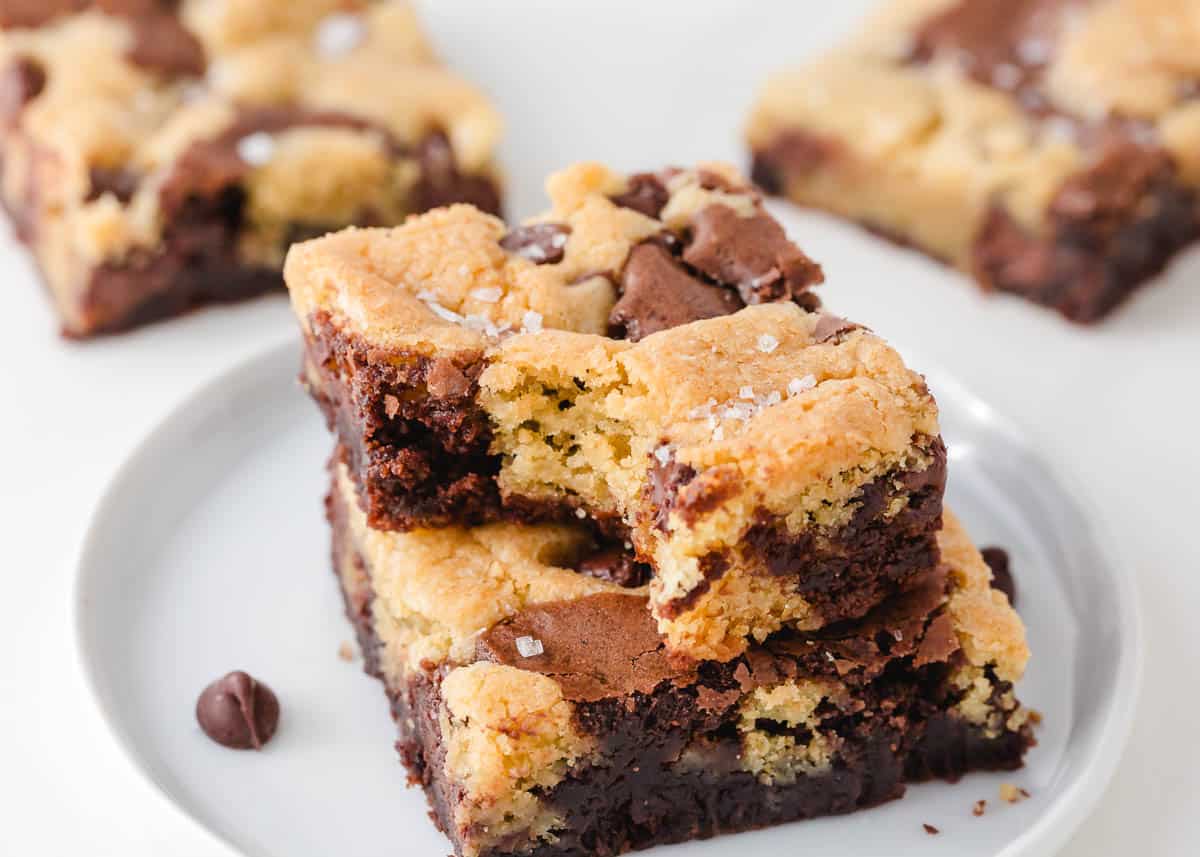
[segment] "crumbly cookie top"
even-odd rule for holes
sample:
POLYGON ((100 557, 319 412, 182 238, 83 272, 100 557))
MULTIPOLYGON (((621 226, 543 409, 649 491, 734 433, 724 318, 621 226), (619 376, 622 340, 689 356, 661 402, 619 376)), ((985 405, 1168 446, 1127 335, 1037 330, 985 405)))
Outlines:
POLYGON ((414 218, 396 229, 348 231, 293 247, 285 272, 297 314, 305 325, 313 313, 323 311, 376 346, 427 353, 443 348, 486 351, 513 333, 556 330, 639 339, 676 325, 733 312, 747 304, 789 300, 815 307, 809 287, 821 280, 820 269, 790 242, 779 225, 763 208, 758 194, 729 166, 717 164, 625 176, 594 163, 582 163, 551 177, 546 185, 553 205, 549 212, 512 231, 469 207, 453 207, 414 218))
MULTIPOLYGON (((815 135, 807 143, 852 151, 860 159, 885 160, 900 170, 920 173, 948 195, 967 194, 982 212, 990 200, 1003 197, 1005 208, 1028 229, 1039 228, 1053 199, 1068 177, 1091 167, 1120 140, 1150 151, 1168 151, 1189 183, 1200 182, 1200 30, 1200 7, 1189 0, 891 0, 844 46, 804 67, 777 75, 765 87, 748 125, 748 138, 754 149, 769 147, 783 130, 803 128, 815 135)), ((960 230, 968 239, 977 223, 960 230)), ((957 248, 949 245, 944 251, 954 259, 957 248)))
POLYGON ((542 335, 513 337, 496 348, 495 361, 480 378, 485 394, 519 385, 522 378, 536 378, 546 385, 568 387, 575 377, 604 393, 605 415, 635 429, 634 434, 654 442, 653 458, 632 456, 635 462, 682 463, 702 472, 728 465, 736 468, 742 488, 772 484, 784 472, 800 486, 826 481, 844 471, 851 460, 866 465, 871 450, 888 456, 909 450, 915 437, 937 435, 937 409, 920 375, 907 368, 899 354, 881 338, 860 327, 828 315, 807 312, 788 302, 749 307, 732 315, 717 317, 664 331, 635 344, 549 331, 542 335))

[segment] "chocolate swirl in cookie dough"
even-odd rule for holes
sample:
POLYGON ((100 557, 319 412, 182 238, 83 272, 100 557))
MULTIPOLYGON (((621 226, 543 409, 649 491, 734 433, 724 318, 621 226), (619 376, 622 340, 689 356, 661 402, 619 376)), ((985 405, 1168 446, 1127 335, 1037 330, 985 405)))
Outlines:
POLYGON ((862 615, 921 570, 935 564, 945 459, 932 398, 922 382, 882 340, 858 325, 816 310, 821 270, 791 242, 737 173, 718 165, 625 176, 584 163, 550 178, 552 208, 544 217, 512 229, 465 206, 436 212, 395 229, 340 234, 293 248, 287 267, 288 284, 308 344, 304 378, 339 439, 343 462, 371 527, 408 531, 419 527, 548 521, 588 526, 598 541, 626 545, 649 572, 652 609, 673 647, 701 657, 730 657, 781 627, 811 628, 862 615))
POLYGON ((1100 320, 1200 235, 1200 101, 1200 49, 1191 5, 1130 0, 952 0, 935 4, 889 0, 850 44, 801 69, 776 76, 764 89, 747 128, 755 178, 764 188, 856 220, 876 232, 968 271, 986 288, 1017 294, 1082 323, 1100 320))
POLYGON ((0 10, 0 113, 5 206, 37 258, 69 337, 119 331, 208 303, 238 299, 281 288, 280 266, 289 243, 347 226, 399 223, 409 214, 460 201, 497 213, 501 204, 490 160, 500 122, 480 95, 435 64, 406 2, 292 3, 282 0, 245 4, 191 0, 104 0, 100 2, 7 3, 0 10), (331 23, 340 36, 328 39, 331 23))
POLYGON ((933 778, 955 780, 969 771, 1016 769, 1033 741, 1030 715, 1012 693, 1028 656, 1020 623, 1003 597, 990 589, 988 568, 953 517, 939 535, 945 562, 926 569, 889 600, 860 619, 809 632, 782 633, 726 662, 683 658, 669 649, 648 612, 645 595, 581 577, 554 563, 571 559, 586 539, 574 528, 501 524, 474 531, 454 528, 397 533, 370 530, 337 468, 328 506, 334 533, 333 559, 370 673, 383 681, 400 735, 398 749, 413 778, 424 785, 436 821, 460 855, 622 853, 628 850, 869 807, 904 795, 906 783, 933 778), (452 553, 453 570, 447 578, 440 567, 452 553))

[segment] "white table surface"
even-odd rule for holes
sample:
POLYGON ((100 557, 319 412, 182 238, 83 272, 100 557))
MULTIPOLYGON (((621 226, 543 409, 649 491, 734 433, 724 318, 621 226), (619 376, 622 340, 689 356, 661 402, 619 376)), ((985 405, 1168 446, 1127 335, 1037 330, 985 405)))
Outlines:
MULTIPOLYGON (((945 367, 1026 430, 1043 452, 1090 495, 1140 585, 1148 658, 1138 722, 1114 784, 1063 856, 1198 854, 1200 848, 1200 741, 1196 741, 1196 628, 1200 605, 1199 459, 1194 448, 1200 422, 1200 252, 1192 253, 1106 324, 1083 330, 1010 298, 984 299, 951 272, 814 214, 788 215, 794 238, 827 268, 826 304, 945 367)), ((120 338, 85 344, 65 343, 24 258, 5 237, 0 243, 6 326, 0 345, 5 394, 0 443, 9 461, 0 485, 0 531, 4 537, 4 618, 0 635, 0 855, 226 855, 145 783, 112 743, 84 688, 77 664, 71 612, 74 555, 89 515, 115 468, 153 425, 208 378, 293 333, 290 315, 282 298, 208 311, 120 338)), ((540 187, 544 172, 573 160, 595 156, 627 169, 707 158, 741 159, 735 132, 754 85, 768 70, 831 41, 870 2, 850 0, 812 20, 814 4, 698 2, 556 4, 548 0, 487 4, 465 0, 429 0, 424 11, 445 55, 493 94, 510 121, 504 153, 514 214, 530 214, 544 205, 540 187)))

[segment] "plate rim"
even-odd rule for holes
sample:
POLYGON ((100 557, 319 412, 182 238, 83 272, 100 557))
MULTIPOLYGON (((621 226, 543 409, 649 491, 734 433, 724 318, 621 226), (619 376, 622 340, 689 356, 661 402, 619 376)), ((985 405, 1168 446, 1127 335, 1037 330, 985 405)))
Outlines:
MULTIPOLYGON (((1107 712, 1096 734, 1094 745, 1118 752, 1093 752, 1084 759, 1077 772, 1032 825, 1001 848, 995 857, 1035 857, 1054 854, 1067 843, 1100 803, 1125 755, 1136 719, 1144 678, 1145 650, 1143 612, 1136 571, 1104 525, 1108 520, 1083 488, 1082 481, 1061 462, 1043 454, 1018 421, 996 409, 936 361, 924 361, 912 349, 904 349, 906 364, 925 367, 924 375, 936 391, 952 390, 958 400, 987 409, 992 428, 1024 451, 1077 507, 1089 537, 1111 561, 1103 564, 1104 572, 1117 597, 1119 624, 1122 640, 1107 712)), ((154 795, 157 802, 205 836, 208 842, 232 854, 253 855, 257 854, 208 825, 187 806, 173 798, 148 768, 104 696, 99 671, 87 648, 87 598, 102 524, 151 448, 162 442, 179 422, 195 411, 195 403, 212 398, 242 375, 255 372, 289 354, 298 359, 302 345, 295 336, 279 338, 200 383, 176 400, 124 454, 90 511, 71 558, 70 615, 75 666, 82 679, 92 714, 97 715, 110 739, 120 749, 123 762, 154 795)))

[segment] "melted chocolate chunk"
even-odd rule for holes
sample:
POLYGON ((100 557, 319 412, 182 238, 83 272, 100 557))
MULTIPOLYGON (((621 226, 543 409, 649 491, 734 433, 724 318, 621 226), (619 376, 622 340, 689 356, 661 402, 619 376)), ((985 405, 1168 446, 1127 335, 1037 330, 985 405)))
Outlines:
POLYGON ((60 17, 85 11, 94 8, 106 14, 127 19, 133 31, 133 40, 128 56, 131 62, 144 68, 169 76, 201 76, 206 66, 203 48, 199 41, 180 21, 177 14, 177 3, 172 0, 42 0, 5 0, 0 6, 0 28, 35 28, 49 23, 60 17))
POLYGON ((697 178, 701 188, 712 191, 734 192, 745 191, 746 187, 735 184, 720 173, 706 168, 698 168, 697 173, 697 178))
POLYGON ((785 193, 789 177, 809 175, 841 154, 843 147, 841 142, 809 131, 789 130, 779 134, 770 145, 755 151, 751 167, 751 179, 769 194, 780 194, 785 193))
POLYGON ((654 333, 698 320, 731 314, 744 306, 731 290, 704 282, 691 275, 669 252, 656 243, 646 242, 635 247, 630 254, 621 278, 622 296, 611 312, 609 322, 614 336, 623 337, 636 342, 654 333))
POLYGON ((205 73, 206 61, 203 46, 193 34, 183 26, 178 17, 173 14, 160 13, 141 15, 132 19, 134 39, 128 55, 132 63, 170 77, 199 77, 205 73))
POLYGON ((238 154, 238 144, 243 138, 256 133, 275 134, 294 127, 307 126, 345 128, 356 130, 367 130, 375 128, 370 122, 351 115, 330 111, 313 111, 292 107, 258 107, 243 109, 229 128, 214 138, 192 143, 177 160, 160 191, 160 204, 165 218, 169 221, 177 210, 191 198, 212 199, 226 189, 239 185, 253 168, 238 154))
POLYGON ((136 172, 120 167, 113 167, 93 166, 90 170, 90 188, 85 201, 92 201, 98 199, 106 193, 112 193, 121 203, 129 203, 136 191, 141 178, 136 172))
POLYGON ((536 223, 514 228, 499 241, 502 248, 537 264, 556 264, 562 261, 565 253, 565 247, 571 230, 568 225, 556 223, 536 223))
POLYGON ((657 218, 669 199, 669 193, 660 178, 652 173, 639 173, 629 177, 629 190, 610 198, 615 204, 635 210, 651 218, 657 218))
POLYGON ((637 561, 632 551, 619 547, 610 547, 598 550, 580 561, 576 570, 594 578, 611 581, 623 587, 630 588, 642 586, 650 580, 651 570, 649 565, 637 561))
POLYGON ((666 531, 670 513, 674 506, 678 492, 696 477, 696 472, 691 466, 679 463, 672 454, 665 463, 656 458, 649 472, 646 488, 650 506, 654 511, 655 517, 654 522, 658 529, 666 531))
POLYGON ((278 699, 270 689, 244 672, 234 671, 211 683, 201 694, 196 705, 196 718, 205 734, 220 745, 236 749, 260 749, 271 739, 277 728, 280 712, 278 699))
POLYGON ((1008 598, 1010 605, 1015 605, 1015 599, 1016 593, 1015 580, 1011 572, 1009 555, 1005 549, 995 546, 982 548, 981 553, 984 560, 992 572, 992 587, 1004 593, 1008 598))
POLYGON ((692 237, 683 254, 683 261, 717 281, 736 288, 745 304, 791 299, 803 305, 816 301, 814 296, 806 294, 808 288, 825 280, 821 268, 798 249, 787 237, 781 225, 765 212, 744 218, 727 205, 713 204, 700 211, 692 220, 692 237))
POLYGON ((46 73, 44 67, 36 60, 30 57, 18 56, 10 62, 0 77, 0 123, 10 127, 15 126, 26 105, 41 93, 46 83, 46 73))
POLYGON ((1089 0, 961 0, 955 5, 929 19, 915 37, 911 60, 924 63, 941 56, 953 57, 967 75, 987 85, 1019 93, 1027 107, 1041 109, 1046 107, 1045 99, 1035 89, 1045 68, 1051 61, 1069 8, 1083 5, 1089 0))
POLYGON ((483 633, 477 643, 477 657, 548 675, 559 683, 566 698, 577 701, 594 701, 611 697, 624 697, 636 692, 651 693, 662 680, 684 676, 688 673, 686 659, 676 663, 668 654, 659 635, 645 596, 602 593, 570 601, 553 602, 530 607, 483 633), (515 642, 524 636, 541 643, 542 653, 525 658, 515 642))
POLYGON ((0 6, 0 28, 7 29, 32 28, 41 26, 58 17, 83 11, 87 8, 90 0, 5 0, 0 6))
POLYGON ((417 146, 415 153, 421 172, 419 180, 414 188, 412 208, 418 212, 459 203, 470 204, 485 212, 498 215, 502 212, 497 186, 487 176, 467 175, 461 172, 448 138, 443 131, 434 131, 426 136, 417 146))

